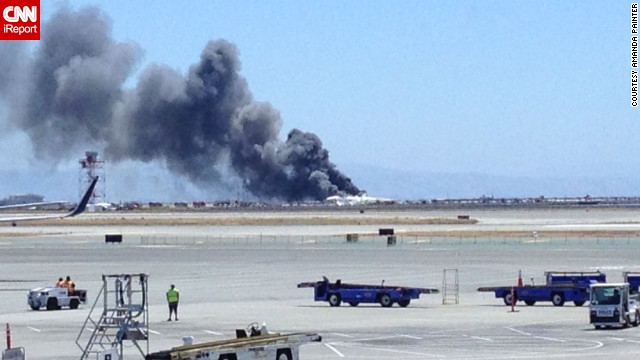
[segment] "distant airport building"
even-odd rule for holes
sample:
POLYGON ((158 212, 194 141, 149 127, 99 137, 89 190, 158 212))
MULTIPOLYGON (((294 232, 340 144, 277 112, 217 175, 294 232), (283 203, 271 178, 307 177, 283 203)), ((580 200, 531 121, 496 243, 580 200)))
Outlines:
POLYGON ((0 200, 0 206, 15 205, 42 202, 44 201, 44 196, 35 194, 16 194, 0 200))

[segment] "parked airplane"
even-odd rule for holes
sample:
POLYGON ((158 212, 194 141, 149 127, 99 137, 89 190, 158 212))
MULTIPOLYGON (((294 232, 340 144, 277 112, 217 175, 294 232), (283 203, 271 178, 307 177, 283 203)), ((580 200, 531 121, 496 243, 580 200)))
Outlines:
POLYGON ((104 202, 100 202, 102 203, 97 203, 92 205, 94 210, 99 211, 112 211, 116 210, 116 208, 112 203, 104 202))
POLYGON ((338 205, 338 206, 349 205, 359 205, 382 204, 394 204, 398 202, 397 200, 388 198, 371 197, 366 195, 366 193, 362 193, 354 196, 351 195, 345 196, 334 195, 336 196, 331 196, 325 199, 325 202, 338 205))
MULTIPOLYGON (((30 216, 8 217, 0 217, 0 222, 12 222, 15 227, 16 223, 21 221, 50 219, 72 217, 78 215, 84 211, 98 181, 98 177, 95 177, 84 194, 77 206, 65 214, 59 215, 38 215, 30 216)), ((2 206, 0 209, 7 209, 31 207, 42 205, 48 205, 57 202, 45 202, 41 203, 37 203, 2 206)))

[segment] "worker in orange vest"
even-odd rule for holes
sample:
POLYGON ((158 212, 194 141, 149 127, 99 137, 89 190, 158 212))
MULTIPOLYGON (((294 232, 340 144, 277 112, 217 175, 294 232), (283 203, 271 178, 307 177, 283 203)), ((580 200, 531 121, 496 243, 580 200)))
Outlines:
POLYGON ((67 276, 65 282, 64 281, 66 289, 67 287, 68 293, 68 294, 72 294, 75 289, 75 283, 71 280, 70 276, 67 276))

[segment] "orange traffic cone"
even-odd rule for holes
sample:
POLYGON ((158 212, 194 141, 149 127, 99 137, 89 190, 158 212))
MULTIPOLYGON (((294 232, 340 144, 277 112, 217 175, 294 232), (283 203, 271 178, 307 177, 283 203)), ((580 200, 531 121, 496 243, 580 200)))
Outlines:
POLYGON ((6 339, 7 349, 11 349, 11 335, 10 324, 8 323, 6 323, 6 339))
POLYGON ((521 270, 519 270, 518 281, 518 285, 519 287, 523 286, 523 282, 521 274, 521 270))

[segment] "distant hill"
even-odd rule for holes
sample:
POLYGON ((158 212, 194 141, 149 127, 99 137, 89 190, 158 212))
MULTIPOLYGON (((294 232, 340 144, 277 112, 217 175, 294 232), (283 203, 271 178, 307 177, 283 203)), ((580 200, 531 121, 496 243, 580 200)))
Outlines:
MULTIPOLYGON (((339 170, 350 176, 356 185, 367 192, 370 196, 409 200, 477 198, 484 196, 498 198, 527 197, 583 197, 588 194, 595 197, 618 196, 640 196, 640 178, 595 178, 585 177, 565 178, 539 177, 514 177, 467 173, 439 173, 391 170, 375 166, 352 164, 339 164, 339 170)), ((218 193, 200 189, 188 183, 186 179, 173 176, 166 171, 147 165, 129 165, 108 168, 106 173, 106 195, 108 201, 156 201, 165 202, 228 199, 231 193, 233 199, 254 200, 240 190, 221 189, 218 193)), ((84 185, 79 182, 79 169, 56 170, 39 169, 35 170, 0 170, 0 198, 14 194, 31 193, 44 195, 46 201, 64 200, 75 201, 84 190, 84 185)))
POLYGON ((496 198, 507 197, 582 197, 588 194, 592 196, 640 196, 640 178, 577 177, 573 178, 537 177, 515 177, 470 173, 445 173, 391 170, 375 166, 356 164, 340 164, 339 169, 351 177, 355 184, 372 196, 388 197, 404 200, 437 199, 452 198, 477 198, 483 196, 492 196, 496 198))

